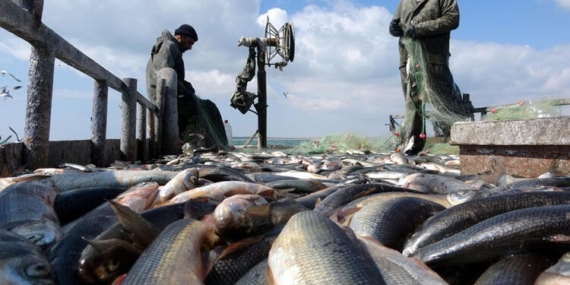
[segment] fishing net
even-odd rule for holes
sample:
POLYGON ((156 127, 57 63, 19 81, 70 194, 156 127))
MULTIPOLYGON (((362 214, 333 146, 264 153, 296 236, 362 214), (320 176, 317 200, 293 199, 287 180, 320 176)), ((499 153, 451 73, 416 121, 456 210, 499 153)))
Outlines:
POLYGON ((228 146, 228 142, 225 131, 222 119, 218 109, 212 101, 202 99, 196 95, 196 97, 192 105, 187 107, 182 107, 182 111, 179 107, 179 115, 187 116, 188 124, 184 130, 180 133, 180 137, 183 142, 192 144, 195 147, 212 147, 214 144, 223 149, 228 146))
POLYGON ((543 100, 541 101, 520 101, 516 104, 491 108, 488 111, 481 119, 483 121, 514 120, 521 120, 539 118, 544 118, 560 116, 562 115, 562 110, 557 100, 543 100))
MULTIPOLYGON (((345 134, 329 135, 319 139, 303 142, 296 147, 285 151, 286 152, 298 154, 323 154, 328 153, 332 154, 356 152, 371 153, 391 153, 399 142, 399 138, 395 136, 385 137, 367 137, 362 135, 351 133, 345 134)), ((451 146, 447 143, 432 142, 428 142, 424 149, 425 153, 434 154, 458 154, 458 146, 451 146)))
POLYGON ((329 135, 317 140, 303 142, 293 149, 292 152, 302 154, 340 153, 344 153, 352 151, 373 152, 388 152, 393 151, 395 143, 393 142, 393 137, 383 138, 371 138, 357 134, 351 133, 346 133, 348 134, 329 135))
POLYGON ((462 95, 457 85, 453 82, 451 91, 449 85, 440 83, 453 79, 437 71, 438 68, 448 68, 445 66, 440 66, 427 63, 424 55, 423 46, 421 42, 406 37, 402 40, 408 52, 409 59, 406 67, 409 78, 408 88, 413 88, 412 95, 415 101, 421 100, 421 104, 417 104, 415 107, 408 104, 408 106, 403 127, 412 123, 414 113, 421 112, 424 123, 422 127, 422 133, 426 134, 425 125, 425 119, 430 120, 437 136, 448 135, 450 126, 457 121, 464 121, 472 119, 472 104, 468 101, 463 101, 462 95))

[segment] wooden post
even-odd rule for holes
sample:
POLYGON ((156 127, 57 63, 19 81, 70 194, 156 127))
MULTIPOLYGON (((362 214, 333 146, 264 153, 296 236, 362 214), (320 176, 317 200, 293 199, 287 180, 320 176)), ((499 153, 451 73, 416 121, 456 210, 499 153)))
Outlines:
POLYGON ((163 68, 157 72, 157 101, 162 120, 158 123, 162 126, 161 140, 161 145, 163 154, 180 154, 180 147, 178 143, 180 140, 178 126, 178 113, 177 100, 178 96, 177 85, 177 73, 171 68, 163 68))
POLYGON ((155 158, 157 156, 158 152, 157 146, 158 146, 157 132, 156 131, 158 127, 159 123, 157 113, 158 113, 156 109, 152 110, 153 109, 148 109, 147 112, 148 119, 149 141, 149 155, 151 158, 155 158))
POLYGON ((126 78, 122 80, 126 84, 126 89, 122 93, 122 102, 121 106, 122 116, 122 133, 120 145, 121 157, 122 160, 134 162, 136 159, 136 118, 136 110, 137 80, 132 78, 126 78))
POLYGON ((137 110, 138 126, 137 125, 138 133, 138 137, 140 142, 139 149, 138 157, 142 162, 146 162, 148 159, 148 145, 146 129, 147 122, 146 115, 146 110, 145 106, 141 104, 137 110))
POLYGON ((258 147, 259 149, 267 147, 267 105, 266 82, 265 59, 265 51, 258 43, 257 54, 257 60, 258 70, 257 74, 258 92, 258 101, 255 105, 258 117, 258 147))
POLYGON ((29 76, 26 117, 23 141, 26 147, 26 152, 25 159, 28 169, 34 169, 47 166, 48 162, 49 140, 51 117, 51 112, 53 91, 53 82, 55 59, 53 52, 48 48, 31 46, 31 53, 29 71, 29 76))
POLYGON ((106 81, 100 81, 94 80, 94 91, 92 115, 92 138, 91 136, 92 145, 91 162, 97 166, 102 167, 107 163, 106 152, 105 153, 106 143, 107 115, 108 107, 108 87, 106 81))

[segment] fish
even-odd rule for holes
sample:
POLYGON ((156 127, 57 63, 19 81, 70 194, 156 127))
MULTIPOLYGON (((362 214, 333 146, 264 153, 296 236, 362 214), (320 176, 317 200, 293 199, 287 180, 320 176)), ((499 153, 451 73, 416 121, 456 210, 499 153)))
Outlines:
POLYGON ((377 267, 388 284, 399 284, 420 285, 424 284, 437 285, 447 285, 448 283, 438 274, 418 259, 403 256, 399 251, 386 247, 373 237, 366 235, 357 235, 358 239, 366 248, 371 255, 377 267))
POLYGON ((165 202, 178 194, 196 187, 198 183, 199 173, 197 168, 190 168, 180 171, 179 173, 163 186, 160 189, 155 204, 161 204, 165 202))
POLYGON ((266 276, 269 284, 277 284, 281 285, 290 284, 387 284, 367 250, 360 244, 354 235, 349 229, 341 227, 321 213, 313 211, 302 211, 292 216, 286 224, 270 249, 268 256, 266 276))
POLYGON ((327 188, 327 185, 319 180, 315 179, 305 179, 307 180, 299 179, 294 179, 290 180, 282 180, 265 183, 265 185, 274 189, 295 189, 290 192, 295 193, 310 193, 327 188))
POLYGON ((176 176, 177 172, 166 171, 132 170, 116 170, 114 171, 90 172, 67 173, 65 174, 47 176, 39 175, 31 175, 23 177, 15 177, 11 179, 15 182, 32 180, 38 183, 52 187, 57 189, 61 192, 68 191, 74 189, 96 187, 130 187, 142 182, 147 182, 154 181, 161 185, 164 185, 176 176))
MULTIPOLYGON (((278 236, 282 230, 284 225, 279 225, 259 235, 246 238, 222 247, 222 252, 215 260, 212 268, 209 272, 205 280, 205 285, 233 285, 250 270, 259 263, 266 259, 273 242, 278 236)), ((265 269, 259 273, 265 278, 265 269)))
POLYGON ((356 235, 367 235, 373 237, 386 247, 401 251, 407 236, 411 235, 420 224, 433 215, 446 208, 442 205, 432 201, 416 197, 409 197, 404 196, 378 200, 374 203, 369 204, 363 207, 352 216, 348 225, 353 230, 356 235))
POLYGON ((244 237, 257 227, 251 221, 249 216, 244 214, 247 209, 255 205, 268 204, 267 200, 256 194, 239 194, 226 198, 216 206, 213 215, 216 232, 220 238, 230 240, 239 239, 244 237))
MULTIPOLYGON (((515 210, 486 219, 451 236, 422 247, 415 253, 409 256, 419 258, 432 268, 442 267, 451 264, 456 266, 487 261, 509 254, 525 252, 543 246, 559 247, 559 250, 568 250, 568 246, 548 240, 560 235, 567 234, 570 230, 570 224, 567 219, 570 214, 570 204, 544 206, 515 210)), ((549 249, 550 252, 555 253, 557 249, 549 249)))
POLYGON ((261 184, 239 181, 223 181, 206 185, 180 193, 168 201, 168 203, 178 203, 187 201, 192 198, 203 197, 208 197, 215 200, 221 201, 230 196, 237 194, 257 194, 266 197, 277 197, 278 191, 270 187, 261 184))
POLYGON ((207 254, 219 241, 218 237, 215 235, 214 228, 203 222, 191 219, 182 219, 172 223, 164 229, 156 239, 140 256, 122 281, 120 285, 159 284, 165 285, 176 284, 204 284, 204 280, 207 274, 207 270, 209 261, 207 254))
POLYGON ((500 214, 509 212, 514 210, 526 208, 570 203, 570 192, 523 192, 506 195, 494 196, 471 200, 442 211, 434 215, 423 223, 406 241, 402 253, 407 256, 409 256, 416 252, 422 247, 450 236, 473 225, 484 220, 500 214))
POLYGON ((60 193, 57 194, 53 206, 61 225, 64 225, 79 218, 107 201, 115 198, 120 194, 126 191, 129 188, 121 187, 107 187, 101 188, 95 187, 97 188, 85 188, 75 189, 60 193))
POLYGON ((517 188, 524 188, 542 186, 566 187, 570 186, 570 177, 555 177, 551 178, 546 178, 526 179, 515 181, 502 186, 486 190, 489 195, 493 195, 517 188))
POLYGON ((539 275, 535 281, 534 285, 559 285, 570 284, 570 252, 565 252, 559 259, 555 264, 549 267, 539 274, 539 275))
POLYGON ((358 198, 377 193, 390 192, 414 192, 411 190, 383 183, 369 183, 367 184, 347 185, 340 187, 335 191, 322 200, 319 204, 315 206, 314 211, 325 213, 329 213, 337 208, 346 204, 358 198))
POLYGON ((475 189, 470 185, 463 181, 450 177, 435 174, 425 173, 414 173, 416 174, 411 174, 402 179, 398 182, 397 186, 414 190, 425 193, 449 193, 469 189, 475 189))
POLYGON ((553 264, 549 259, 537 254, 516 254, 514 255, 505 257, 494 263, 485 270, 477 279, 473 285, 510 284, 525 285, 534 285, 539 275, 550 266, 553 264))
POLYGON ((0 284, 13 285, 55 285, 57 284, 50 265, 43 252, 40 248, 25 237, 7 230, 0 229, 0 284))
MULTIPOLYGON (((82 252, 88 244, 88 241, 94 238, 116 223, 118 219, 111 205, 111 202, 106 202, 99 206, 72 223, 68 223, 64 228, 64 236, 54 246, 50 247, 46 254, 60 285, 75 285, 83 282, 78 273, 79 261, 82 252)), ((156 196, 149 195, 149 190, 156 195, 156 186, 154 182, 140 182, 133 186, 119 197, 115 198, 113 202, 119 203, 130 208, 134 211, 139 211, 152 203, 156 196)))
POLYGON ((21 182, 10 185, 0 192, 0 228, 8 230, 21 235, 27 238, 43 249, 46 249, 58 242, 62 237, 62 231, 59 220, 53 206, 57 193, 55 188, 31 182, 21 182))
POLYGON ((119 204, 126 205, 130 208, 137 213, 150 208, 158 193, 159 183, 152 181, 146 182, 141 182, 134 185, 130 187, 130 188, 113 199, 114 202, 119 204))
POLYGON ((255 183, 255 181, 250 178, 242 172, 236 169, 230 167, 222 166, 216 166, 201 165, 197 166, 193 166, 198 168, 199 174, 199 178, 203 178, 214 182, 229 181, 240 181, 244 182, 255 183))
POLYGON ((265 274, 267 270, 267 257, 265 259, 258 263, 254 266, 238 280, 236 281, 234 285, 268 285, 265 274))
POLYGON ((156 208, 149 209, 138 214, 126 207, 122 206, 122 210, 118 211, 121 205, 116 203, 110 203, 118 217, 118 221, 93 239, 87 240, 88 244, 82 251, 79 259, 78 272, 79 276, 87 283, 91 284, 100 283, 109 283, 123 274, 127 273, 143 251, 156 239, 162 230, 175 221, 184 218, 185 213, 186 203, 174 204, 156 208))

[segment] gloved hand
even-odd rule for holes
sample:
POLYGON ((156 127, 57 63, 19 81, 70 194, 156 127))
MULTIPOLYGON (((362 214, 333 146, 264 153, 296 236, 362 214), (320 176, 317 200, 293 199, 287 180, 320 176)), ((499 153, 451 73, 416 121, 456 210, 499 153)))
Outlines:
POLYGON ((405 36, 407 36, 413 39, 417 38, 416 37, 416 32, 415 27, 411 26, 410 26, 405 33, 405 36))
POLYGON ((400 19, 398 18, 399 19, 394 19, 390 22, 389 29, 390 34, 395 37, 400 37, 403 35, 403 31, 399 25, 400 23, 400 19))

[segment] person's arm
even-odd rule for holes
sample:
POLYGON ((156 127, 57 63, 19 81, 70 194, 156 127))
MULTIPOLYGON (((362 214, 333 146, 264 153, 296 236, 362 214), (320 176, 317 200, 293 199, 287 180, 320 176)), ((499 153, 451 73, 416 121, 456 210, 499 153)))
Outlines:
POLYGON ((460 18, 459 9, 457 4, 457 0, 441 0, 441 12, 442 16, 435 19, 419 23, 413 26, 415 31, 415 37, 419 38, 436 36, 442 34, 448 33, 455 29, 459 27, 460 18))

